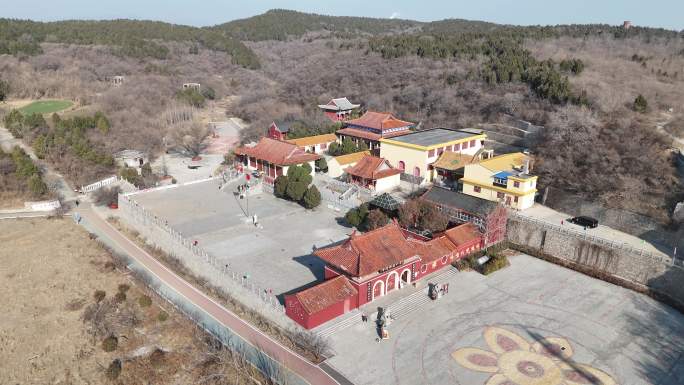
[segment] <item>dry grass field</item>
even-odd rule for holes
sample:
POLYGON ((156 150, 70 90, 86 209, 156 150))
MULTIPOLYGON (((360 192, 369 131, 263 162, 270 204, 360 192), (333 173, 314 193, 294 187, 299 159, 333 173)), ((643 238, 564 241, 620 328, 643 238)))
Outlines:
POLYGON ((192 323, 144 287, 141 283, 119 268, 112 256, 83 230, 68 219, 0 220, 0 291, 3 295, 3 314, 0 318, 0 384, 138 384, 143 383, 186 384, 193 383, 214 384, 252 384, 257 376, 241 359, 216 346, 204 332, 198 331, 192 323), (116 337, 118 344, 112 352, 105 352, 103 341, 110 336, 116 337), (122 363, 119 375, 115 378, 111 364, 116 360, 122 363), (105 291, 104 299, 98 302, 94 295, 97 290, 105 291))

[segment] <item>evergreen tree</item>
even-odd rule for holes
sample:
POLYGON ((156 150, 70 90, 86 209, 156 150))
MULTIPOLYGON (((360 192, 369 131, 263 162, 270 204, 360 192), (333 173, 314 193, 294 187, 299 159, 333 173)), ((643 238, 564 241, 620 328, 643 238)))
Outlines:
POLYGON ((10 92, 10 88, 9 83, 3 80, 0 80, 0 102, 4 102, 7 98, 8 97, 10 92))
POLYGON ((274 184, 274 195, 277 197, 282 198, 286 198, 286 194, 287 188, 289 182, 289 178, 285 175, 281 175, 276 178, 274 184))
POLYGON ((633 105, 634 110, 638 112, 643 113, 647 112, 648 108, 648 103, 646 99, 643 95, 639 94, 635 99, 633 105))
POLYGON ((319 191, 315 185, 311 185, 306 191, 303 197, 302 204, 308 209, 312 209, 320 205, 321 201, 321 196, 319 191))

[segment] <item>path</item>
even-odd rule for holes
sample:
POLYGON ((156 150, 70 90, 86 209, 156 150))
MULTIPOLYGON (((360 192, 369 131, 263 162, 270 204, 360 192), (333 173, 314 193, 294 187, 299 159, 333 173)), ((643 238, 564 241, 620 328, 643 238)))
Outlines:
POLYGON ((319 366, 311 363, 307 360, 271 338, 243 320, 174 273, 127 238, 94 212, 92 207, 81 205, 78 211, 91 231, 107 238, 167 285, 225 327, 239 335, 245 340, 282 364, 311 384, 319 385, 336 384, 341 384, 319 366))
POLYGON ((57 192, 67 201, 75 200, 77 195, 67 182, 63 176, 50 168, 45 162, 37 158, 32 148, 24 143, 20 140, 13 137, 11 133, 4 127, 0 126, 0 147, 5 151, 10 151, 16 146, 21 147, 32 159, 36 164, 40 166, 43 173, 43 179, 50 189, 57 192))

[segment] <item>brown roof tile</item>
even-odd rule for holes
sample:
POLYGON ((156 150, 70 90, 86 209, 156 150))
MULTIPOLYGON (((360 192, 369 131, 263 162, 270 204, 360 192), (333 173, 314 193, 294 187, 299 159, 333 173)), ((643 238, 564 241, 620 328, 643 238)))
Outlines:
POLYGON ((454 227, 445 231, 444 234, 447 238, 457 246, 467 243, 482 236, 476 225, 470 222, 464 224, 454 227))
POLYGON ((391 113, 385 112, 378 112, 368 111, 362 116, 356 119, 350 120, 346 124, 371 128, 382 131, 388 129, 412 126, 414 123, 395 118, 391 113))
POLYGON ((357 295, 358 291, 349 281, 345 276, 339 276, 321 283, 317 285, 294 294, 308 314, 313 314, 325 309, 350 297, 357 295))
POLYGON ((253 147, 247 146, 243 146, 236 149, 235 153, 239 155, 245 155, 267 161, 270 163, 278 165, 288 165, 299 164, 320 159, 319 155, 308 153, 301 148, 293 144, 265 137, 264 137, 253 147))
POLYGON ((369 232, 361 234, 354 233, 341 245, 316 250, 314 254, 326 262, 348 273, 352 276, 359 277, 367 275, 401 263, 406 260, 418 254, 414 247, 405 237, 397 222, 391 222, 390 224, 369 232))
POLYGON ((375 157, 375 156, 366 155, 353 166, 346 168, 345 171, 348 174, 366 179, 375 180, 395 175, 400 174, 401 170, 393 168, 384 158, 375 157))

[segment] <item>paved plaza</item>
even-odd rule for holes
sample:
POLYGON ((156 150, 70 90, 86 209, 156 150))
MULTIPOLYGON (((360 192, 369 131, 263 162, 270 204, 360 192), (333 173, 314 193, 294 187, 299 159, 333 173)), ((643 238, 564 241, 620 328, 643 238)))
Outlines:
POLYGON ((358 385, 409 384, 498 384, 684 384, 684 315, 645 296, 525 255, 510 257, 511 266, 487 277, 474 272, 461 272, 449 277, 449 293, 437 301, 428 302, 421 308, 394 321, 389 327, 390 339, 377 342, 373 322, 357 323, 334 334, 332 340, 336 356, 328 361, 358 385))
POLYGON ((323 279, 323 263, 312 254, 314 247, 322 247, 347 238, 352 229, 338 224, 336 217, 341 215, 322 206, 314 210, 306 210, 295 203, 276 198, 268 193, 255 194, 246 199, 240 199, 233 194, 238 182, 228 185, 219 190, 219 181, 214 180, 170 189, 149 192, 135 195, 134 200, 151 212, 168 221, 169 225, 191 240, 197 240, 201 247, 221 260, 229 269, 247 277, 258 286, 270 289, 283 300, 281 295, 323 279), (259 227, 253 225, 251 217, 257 215, 259 227))

